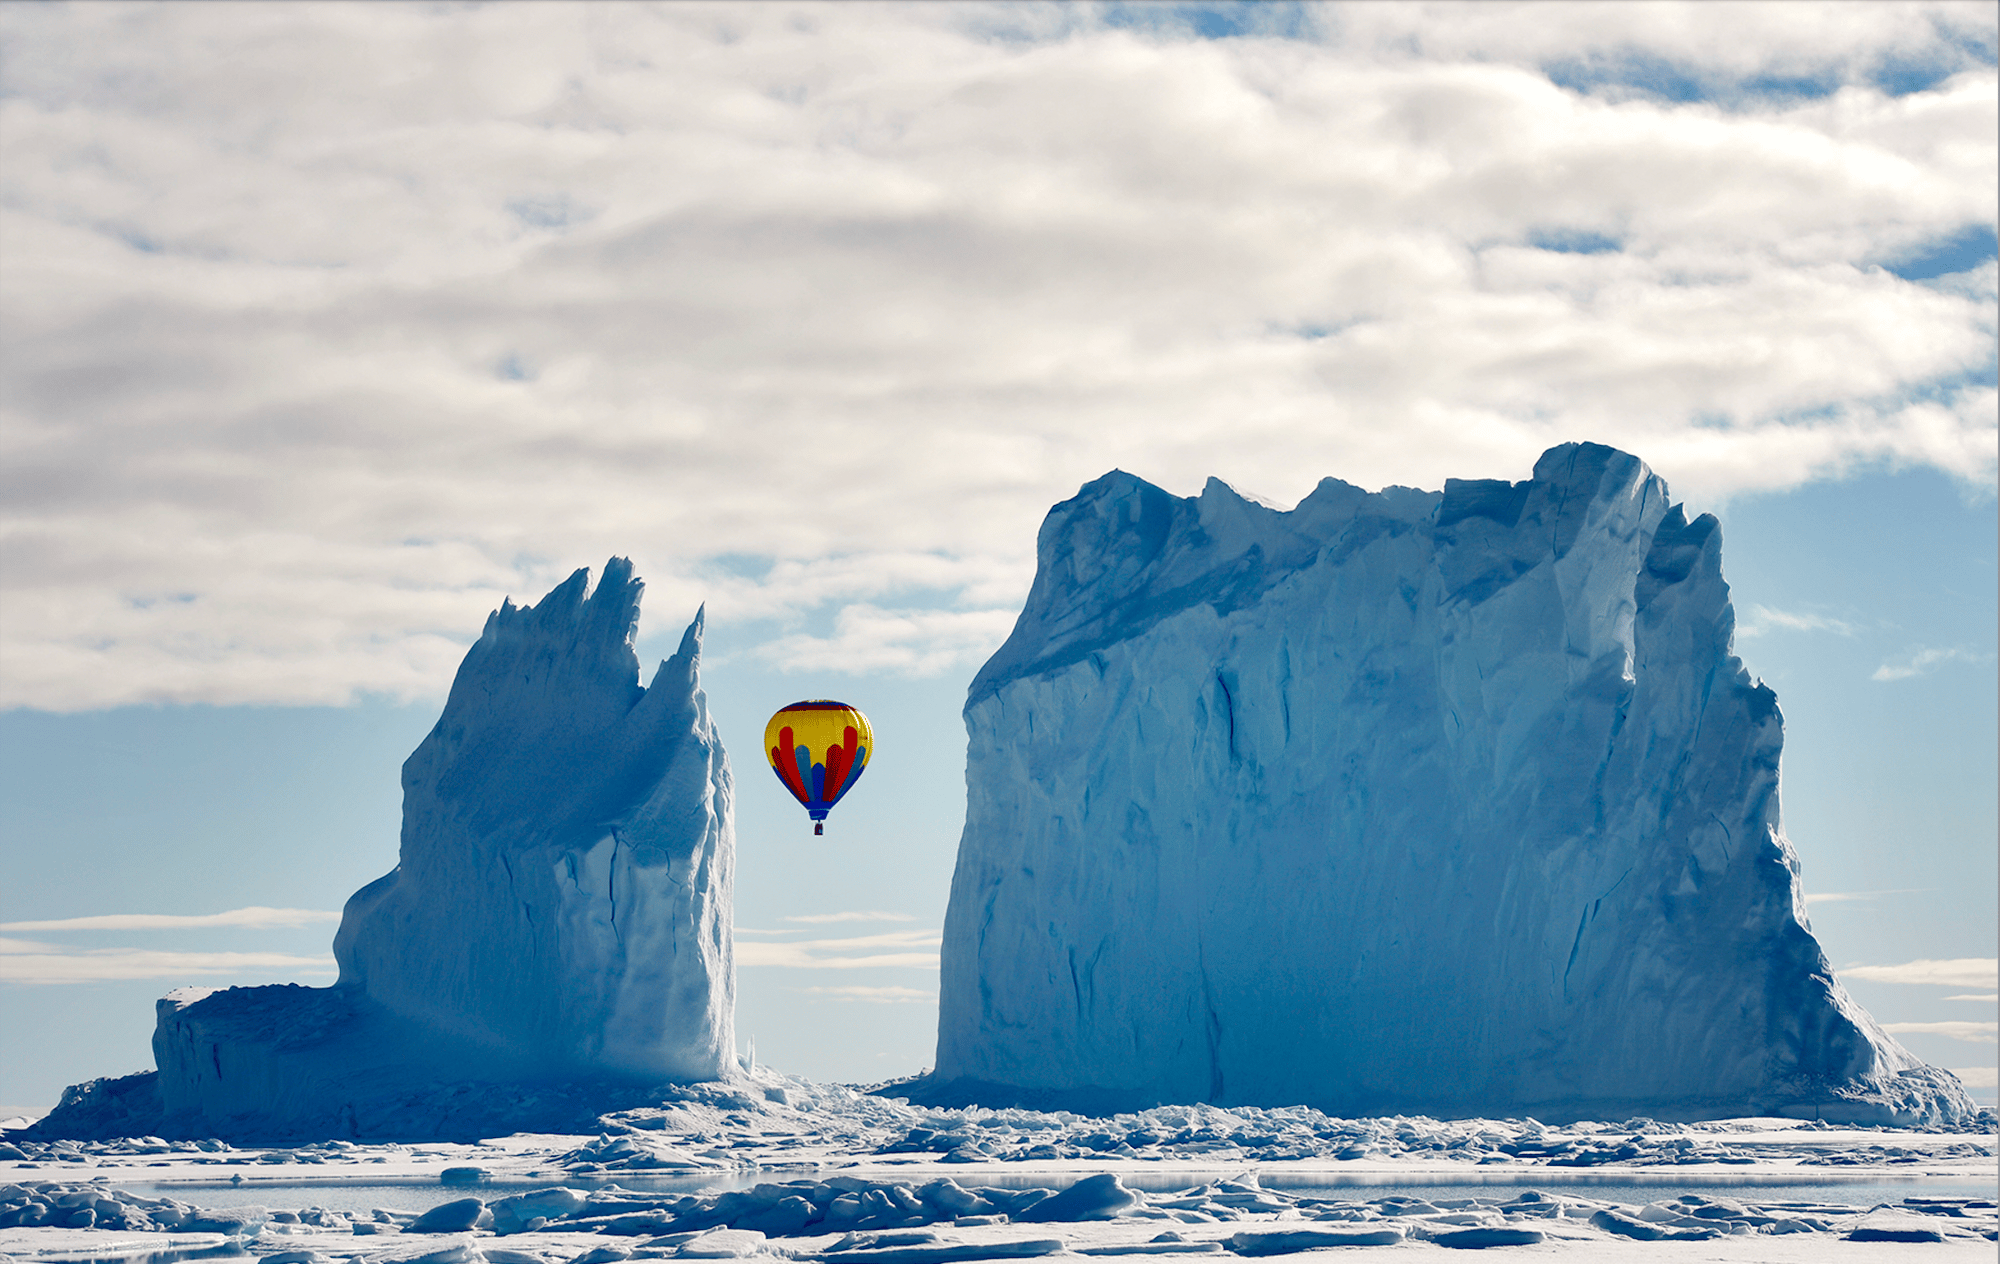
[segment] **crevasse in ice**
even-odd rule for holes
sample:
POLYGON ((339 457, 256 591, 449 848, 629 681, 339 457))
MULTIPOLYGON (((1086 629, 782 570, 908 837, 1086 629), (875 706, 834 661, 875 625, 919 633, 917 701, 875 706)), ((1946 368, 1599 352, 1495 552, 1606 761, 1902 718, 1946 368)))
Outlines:
POLYGON ((1733 619, 1714 517, 1689 518, 1639 459, 1596 444, 1567 444, 1545 453, 1527 482, 1450 480, 1441 494, 1392 487, 1374 495, 1331 478, 1289 513, 1245 499, 1217 480, 1187 499, 1114 471, 1049 513, 1027 608, 968 694, 968 811, 945 923, 936 1072, 912 1091, 918 1100, 1127 1108, 1155 1103, 1310 1104, 1334 1113, 1624 1118, 1773 1114, 1903 1123, 1971 1113, 1956 1079, 1911 1057, 1844 993, 1806 923, 1797 856, 1781 827, 1777 789, 1783 726, 1775 698, 1732 654, 1733 619))

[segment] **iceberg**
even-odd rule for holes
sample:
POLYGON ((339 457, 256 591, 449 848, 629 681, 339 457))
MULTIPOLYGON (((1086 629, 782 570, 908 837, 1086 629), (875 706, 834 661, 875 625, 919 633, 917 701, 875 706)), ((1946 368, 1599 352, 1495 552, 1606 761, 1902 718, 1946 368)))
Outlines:
POLYGON ((1179 498, 1125 472, 1108 473, 1050 512, 1038 537, 1038 574, 1012 634, 973 680, 966 705, 968 807, 944 929, 936 1070, 894 1090, 919 1102, 1117 1111, 1168 1103, 1313 1106, 1333 1114, 1686 1120, 1763 1114, 1902 1125, 1972 1117, 1974 1107, 1955 1078, 1912 1057, 1842 990, 1810 929, 1778 796, 1783 727, 1776 697, 1731 653, 1734 621, 1714 516, 1689 517, 1641 460, 1599 444, 1564 444, 1542 455, 1529 481, 1449 480, 1441 493, 1394 487, 1373 494, 1330 478, 1290 512, 1267 507, 1212 479, 1197 498, 1179 498))
POLYGON ((644 688, 633 646, 642 588, 627 560, 612 558, 594 592, 582 568, 533 607, 501 606, 462 661, 439 721, 403 766, 404 813, 398 866, 348 899, 333 946, 340 974, 336 985, 179 990, 157 1003, 154 1073, 74 1087, 39 1129, 48 1136, 103 1135, 103 1130, 223 1137, 480 1136, 522 1128, 587 1127, 599 1111, 644 1100, 644 1086, 726 1079, 733 1072, 733 789, 729 765, 699 681, 702 614, 644 688))
POLYGON ((653 1080, 718 1079, 733 1062, 733 791, 728 764, 698 680, 702 616, 698 612, 674 655, 660 664, 650 688, 640 688, 634 649, 641 585, 624 559, 613 559, 587 600, 588 571, 580 569, 533 608, 502 605, 466 656, 438 723, 403 767, 404 817, 398 867, 349 898, 334 945, 342 989, 363 993, 389 1011, 480 1047, 484 1060, 559 1076, 590 1070, 653 1080))

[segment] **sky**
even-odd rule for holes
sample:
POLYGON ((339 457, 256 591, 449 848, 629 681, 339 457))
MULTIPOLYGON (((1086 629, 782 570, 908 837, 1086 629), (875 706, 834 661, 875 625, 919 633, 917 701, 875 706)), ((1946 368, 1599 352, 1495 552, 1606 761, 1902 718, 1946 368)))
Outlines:
POLYGON ((1525 475, 1546 446, 1586 438, 1636 452, 1696 511, 1720 515, 1745 664, 1777 690, 1788 723, 1782 794, 1816 929, 1847 986, 1912 1049, 1994 1095, 1996 819, 1996 17, 1990 3, 1774 4, 0 5, 0 1066, 0 1113, 45 1111, 65 1084, 147 1066, 152 1000, 172 986, 331 981, 328 945, 344 897, 395 864, 399 765, 433 722, 459 658, 500 600, 533 601, 574 569, 629 555, 648 584, 639 653, 656 663, 705 603, 704 684, 739 771, 738 1035, 782 1071, 859 1083, 912 1073, 931 1061, 939 932, 963 805, 963 690, 1019 611, 1046 508, 1113 467, 1190 496, 1209 475, 1283 505, 1329 474, 1370 488, 1525 475), (758 767, 753 737, 776 706, 830 693, 870 712, 882 755, 820 840, 758 767))

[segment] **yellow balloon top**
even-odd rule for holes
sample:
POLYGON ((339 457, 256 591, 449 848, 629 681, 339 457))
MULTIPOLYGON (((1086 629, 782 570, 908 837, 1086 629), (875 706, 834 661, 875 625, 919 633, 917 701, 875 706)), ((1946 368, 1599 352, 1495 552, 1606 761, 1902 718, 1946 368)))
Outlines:
MULTIPOLYGON (((829 810, 860 777, 873 751, 872 727, 863 713, 845 703, 821 699, 797 702, 776 712, 767 724, 765 735, 766 759, 789 791, 806 807, 813 822, 823 822, 829 810)), ((815 833, 823 832, 816 823, 815 833)))

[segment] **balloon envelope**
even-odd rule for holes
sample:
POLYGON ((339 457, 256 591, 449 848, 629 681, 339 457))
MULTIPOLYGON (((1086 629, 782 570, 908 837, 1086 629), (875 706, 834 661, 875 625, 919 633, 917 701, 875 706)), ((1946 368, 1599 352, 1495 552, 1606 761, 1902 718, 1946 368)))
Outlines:
POLYGON ((862 774, 873 749, 872 727, 859 710, 840 702, 822 699, 797 702, 778 711, 766 725, 765 750, 774 772, 817 824, 824 821, 829 811, 862 774))

